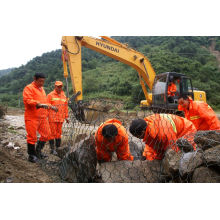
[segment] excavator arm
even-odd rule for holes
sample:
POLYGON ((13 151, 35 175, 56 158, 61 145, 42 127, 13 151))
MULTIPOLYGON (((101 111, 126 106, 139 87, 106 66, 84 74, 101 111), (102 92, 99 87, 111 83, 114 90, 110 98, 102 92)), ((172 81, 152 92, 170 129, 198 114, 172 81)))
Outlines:
POLYGON ((149 95, 146 85, 147 85, 151 92, 153 85, 155 76, 155 72, 148 59, 142 54, 130 48, 126 45, 119 42, 111 38, 104 36, 100 39, 86 36, 79 37, 75 36, 63 36, 61 44, 62 46, 62 54, 64 69, 64 77, 66 78, 68 77, 67 62, 69 67, 72 84, 75 96, 74 97, 75 101, 79 102, 83 99, 82 86, 82 68, 81 47, 83 46, 90 49, 110 57, 121 62, 130 66, 135 69, 138 73, 140 82, 146 99, 149 104, 153 103, 152 102, 152 96, 149 95))

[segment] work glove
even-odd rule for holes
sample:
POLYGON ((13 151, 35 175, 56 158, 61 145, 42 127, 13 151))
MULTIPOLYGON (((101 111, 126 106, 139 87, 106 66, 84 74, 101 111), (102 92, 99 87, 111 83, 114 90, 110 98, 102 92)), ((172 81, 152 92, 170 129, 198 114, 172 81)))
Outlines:
POLYGON ((50 109, 56 112, 58 112, 58 108, 54 106, 50 106, 50 109))
POLYGON ((36 105, 37 110, 39 108, 49 109, 49 106, 46 104, 40 104, 40 103, 36 105))

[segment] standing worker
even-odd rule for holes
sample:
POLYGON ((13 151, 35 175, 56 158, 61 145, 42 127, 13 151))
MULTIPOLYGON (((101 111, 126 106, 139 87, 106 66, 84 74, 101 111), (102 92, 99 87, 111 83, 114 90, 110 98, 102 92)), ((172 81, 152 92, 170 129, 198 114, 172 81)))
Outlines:
POLYGON ((146 145, 143 154, 143 160, 147 159, 148 160, 153 160, 155 159, 162 160, 164 156, 165 152, 169 146, 178 153, 179 150, 175 143, 179 138, 183 137, 189 141, 192 145, 195 151, 195 144, 193 140, 193 133, 197 132, 193 123, 184 118, 175 115, 169 114, 155 114, 147 117, 143 119, 137 119, 133 120, 130 126, 129 130, 132 135, 140 139, 142 138, 146 145))
POLYGON ((98 161, 103 162, 107 162, 111 161, 113 151, 114 152, 116 152, 118 160, 133 160, 133 157, 130 152, 128 141, 128 136, 126 130, 122 125, 122 124, 119 120, 115 119, 109 119, 101 125, 98 129, 95 134, 95 138, 97 157, 98 161))
POLYGON ((48 118, 51 131, 51 134, 49 142, 51 150, 51 154, 57 155, 57 153, 54 145, 55 144, 57 149, 61 144, 62 126, 65 119, 67 123, 69 123, 68 118, 68 102, 64 92, 62 89, 63 83, 60 81, 56 81, 54 90, 50 93, 48 94, 47 99, 50 104, 57 107, 58 111, 59 112, 56 112, 49 110, 49 113, 48 118), (55 139, 55 143, 54 143, 54 139, 55 139))
POLYGON ((48 104, 46 94, 43 87, 46 76, 42 73, 36 73, 34 76, 34 81, 30 84, 25 87, 23 91, 23 100, 25 108, 25 124, 27 135, 27 151, 29 156, 28 159, 29 161, 34 163, 41 159, 46 156, 41 152, 44 146, 46 141, 48 141, 50 134, 50 130, 49 123, 47 119, 48 113, 48 108, 54 111, 58 110, 55 107, 48 104), (40 135, 40 138, 38 142, 37 141, 37 131, 40 135), (35 143, 37 142, 36 150, 35 148, 35 143))
POLYGON ((185 117, 193 123, 198 131, 201 130, 220 130, 220 122, 217 117, 215 113, 211 107, 206 103, 202 101, 194 101, 189 97, 185 95, 183 95, 179 97, 178 101, 179 105, 178 106, 178 110, 182 111, 185 113, 185 117))

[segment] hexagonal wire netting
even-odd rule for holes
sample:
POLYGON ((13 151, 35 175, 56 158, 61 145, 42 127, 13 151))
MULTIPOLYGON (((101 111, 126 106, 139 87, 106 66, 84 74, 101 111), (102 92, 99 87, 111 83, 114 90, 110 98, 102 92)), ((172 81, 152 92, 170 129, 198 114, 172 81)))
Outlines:
MULTIPOLYGON (((77 105, 70 101, 68 109, 69 118, 69 124, 65 120, 62 126, 61 146, 56 150, 60 159, 58 172, 64 182, 90 182, 113 183, 164 183, 169 182, 180 183, 203 182, 211 183, 214 182, 220 182, 220 131, 202 131, 196 132, 189 129, 190 132, 185 132, 181 126, 178 127, 179 116, 175 115, 176 110, 152 109, 133 111, 127 111, 123 110, 123 103, 119 101, 114 101, 106 99, 90 99, 87 104, 77 105), (124 150, 125 143, 116 142, 115 146, 109 147, 105 143, 101 143, 102 148, 103 160, 101 155, 97 156, 97 143, 95 140, 95 134, 100 126, 109 119, 117 119, 121 124, 118 129, 122 126, 127 131, 122 134, 128 139, 129 150, 124 150), (148 132, 143 140, 136 137, 129 132, 129 128, 133 120, 138 119, 143 119, 149 116, 153 117, 149 127, 148 132), (151 154, 157 155, 155 160, 148 160, 143 156, 143 152, 151 159, 151 154), (124 154, 129 152, 133 160, 123 158, 124 154), (146 141, 151 148, 146 148, 145 143, 146 141), (110 159, 105 161, 107 154, 110 159), (162 114, 158 119, 158 114, 162 114), (119 151, 119 145, 121 146, 119 151)), ((50 91, 54 88, 54 83, 51 83, 49 87, 50 91)), ((56 106, 61 110, 66 106, 56 106)))
POLYGON ((62 129, 62 144, 57 150, 58 154, 61 159, 59 167, 60 174, 63 180, 69 182, 136 183, 150 183, 173 182, 181 183, 190 182, 220 182, 219 168, 220 162, 220 133, 217 131, 210 131, 196 132, 192 130, 185 134, 183 130, 176 120, 181 116, 174 115, 172 111, 160 114, 159 119, 153 118, 154 122, 149 126, 151 130, 148 129, 149 134, 146 134, 145 139, 149 146, 153 146, 152 149, 146 148, 144 141, 132 135, 129 131, 129 127, 134 119, 143 119, 150 115, 156 117, 163 109, 158 110, 158 113, 151 110, 129 112, 120 110, 120 103, 115 103, 100 99, 90 101, 90 105, 84 106, 84 111, 76 111, 77 106, 69 108, 69 123, 64 122, 62 129), (106 143, 101 143, 102 147, 103 159, 99 157, 97 162, 97 144, 95 141, 95 135, 100 125, 110 119, 118 119, 121 123, 118 129, 122 126, 127 130, 121 140, 123 140, 127 135, 129 147, 128 151, 122 146, 126 144, 117 142, 113 148, 106 145, 106 143), (150 153, 157 155, 155 160, 144 160, 143 151, 151 158, 150 153), (134 160, 122 159, 124 154, 130 152, 134 160), (106 154, 110 156, 110 160, 104 161, 106 154), (73 112, 71 108, 75 108, 73 112), (151 134, 154 134, 153 139, 151 134), (121 146, 119 151, 119 145, 121 146))

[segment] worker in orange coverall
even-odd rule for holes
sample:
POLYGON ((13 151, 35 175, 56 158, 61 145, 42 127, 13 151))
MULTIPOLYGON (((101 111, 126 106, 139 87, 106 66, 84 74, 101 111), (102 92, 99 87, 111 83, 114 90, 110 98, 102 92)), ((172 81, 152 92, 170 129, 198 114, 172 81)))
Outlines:
POLYGON ((111 161, 113 151, 114 152, 116 152, 118 160, 133 160, 133 157, 130 152, 128 141, 128 136, 126 130, 122 125, 122 124, 119 120, 115 119, 109 119, 101 125, 98 129, 95 134, 95 140, 96 146, 97 158, 99 162, 107 162, 111 161))
POLYGON ((175 96, 175 94, 177 90, 177 88, 174 82, 170 82, 168 86, 168 96, 175 96))
POLYGON ((41 151, 45 144, 45 142, 49 140, 50 133, 50 129, 48 119, 47 120, 48 114, 48 109, 53 109, 51 110, 57 111, 56 107, 50 105, 47 101, 46 93, 43 88, 44 83, 46 76, 42 73, 36 73, 34 76, 34 81, 30 84, 25 87, 23 91, 23 100, 25 108, 25 112, 24 116, 25 120, 25 124, 27 135, 27 151, 29 156, 28 159, 31 162, 36 163, 40 159, 44 158, 46 156, 41 151), (39 141, 37 142, 37 131, 40 135, 39 141), (37 143, 36 150, 35 145, 36 141, 37 143))
POLYGON ((62 89, 63 84, 60 80, 55 82, 55 87, 53 91, 47 95, 47 99, 50 104, 57 107, 58 111, 59 112, 55 112, 49 109, 49 113, 48 118, 51 131, 51 134, 49 142, 51 150, 51 154, 57 155, 57 153, 55 149, 55 144, 57 149, 58 148, 59 148, 61 144, 62 126, 64 122, 65 119, 67 123, 69 123, 68 116, 68 102, 64 92, 62 89))
POLYGON ((167 91, 168 98, 168 102, 170 103, 174 103, 174 98, 172 98, 176 95, 177 89, 176 85, 171 78, 172 81, 169 83, 167 91))
POLYGON ((170 147, 178 153, 179 149, 176 145, 176 140, 184 136, 189 142, 193 147, 196 151, 196 146, 194 142, 194 135, 197 131, 193 123, 186 119, 175 115, 169 114, 155 114, 147 117, 143 119, 137 119, 133 120, 130 126, 129 130, 132 135, 140 139, 143 139, 146 145, 143 154, 143 160, 147 159, 148 160, 152 160, 156 159, 160 160, 163 159, 166 150, 170 147))
POLYGON ((206 103, 202 101, 194 101, 189 97, 185 95, 183 95, 179 97, 178 101, 179 105, 178 106, 178 110, 183 111, 184 111, 185 115, 185 117, 193 123, 198 131, 201 130, 220 130, 220 122, 212 108, 206 103))

